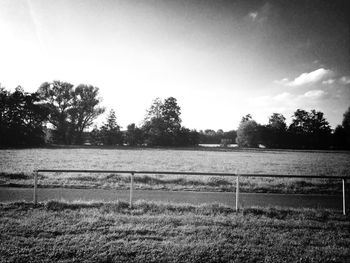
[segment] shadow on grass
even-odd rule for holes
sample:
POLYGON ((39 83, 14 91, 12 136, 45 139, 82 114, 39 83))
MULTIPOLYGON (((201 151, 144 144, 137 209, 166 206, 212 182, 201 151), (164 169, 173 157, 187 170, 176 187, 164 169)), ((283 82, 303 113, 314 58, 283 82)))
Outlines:
MULTIPOLYGON (((279 179, 252 177, 250 178, 242 178, 240 182, 240 191, 248 193, 283 193, 288 194, 292 193, 305 194, 338 194, 342 192, 342 185, 339 180, 323 179, 279 179)), ((228 192, 235 191, 236 183, 234 178, 225 178, 221 176, 213 176, 199 179, 195 178, 177 177, 163 177, 159 175, 138 175, 134 177, 135 189, 148 189, 179 190, 228 192)), ((130 175, 112 174, 99 175, 95 174, 86 175, 84 174, 75 174, 63 177, 39 174, 39 187, 54 187, 77 188, 100 188, 125 189, 129 187, 130 179, 130 175)), ((13 187, 33 187, 33 174, 18 173, 12 174, 4 173, 0 173, 0 186, 13 187)))
POLYGON ((5 179, 14 179, 18 180, 20 179, 24 180, 32 178, 33 177, 29 174, 21 173, 5 173, 1 172, 0 174, 0 178, 5 179))
MULTIPOLYGON (((341 193, 341 185, 337 180, 323 179, 316 180, 314 179, 309 180, 291 179, 273 180, 262 178, 253 177, 251 178, 245 178, 240 181, 240 188, 242 192, 271 193, 308 193, 331 194, 341 193)), ((192 179, 184 177, 172 178, 170 177, 164 178, 154 175, 140 175, 138 176, 134 176, 134 183, 151 186, 164 186, 169 188, 170 191, 173 186, 188 187, 200 187, 205 188, 202 190, 230 191, 235 190, 236 183, 235 181, 218 176, 213 176, 202 179, 192 179)), ((87 182, 119 183, 130 184, 130 177, 125 175, 113 174, 109 174, 103 177, 85 176, 76 176, 68 178, 72 180, 87 182)))

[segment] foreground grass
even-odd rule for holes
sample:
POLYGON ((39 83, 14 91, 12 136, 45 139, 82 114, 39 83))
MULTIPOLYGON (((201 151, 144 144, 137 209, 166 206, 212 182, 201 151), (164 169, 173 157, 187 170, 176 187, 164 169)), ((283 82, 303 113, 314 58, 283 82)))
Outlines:
MULTIPOLYGON (((341 180, 319 179, 272 178, 249 177, 251 178, 240 178, 240 190, 243 192, 266 193, 271 193, 328 194, 339 194, 342 190, 341 180)), ((228 177, 216 176, 208 177, 192 176, 188 177, 184 176, 140 175, 134 176, 134 185, 135 189, 160 190, 180 190, 201 191, 232 192, 236 185, 236 181, 235 177, 228 177)), ((39 175, 39 187, 85 188, 122 189, 129 189, 130 179, 129 175, 107 174, 46 174, 39 175)), ((29 187, 33 187, 33 174, 15 173, 0 173, 0 186, 29 187)))
POLYGON ((217 204, 196 206, 185 204, 160 203, 139 201, 131 211, 126 202, 109 203, 79 202, 71 203, 54 201, 44 202, 35 207, 29 203, 16 203, 0 204, 0 262, 148 262, 350 262, 350 218, 329 210, 250 208, 236 213, 232 208, 217 204))

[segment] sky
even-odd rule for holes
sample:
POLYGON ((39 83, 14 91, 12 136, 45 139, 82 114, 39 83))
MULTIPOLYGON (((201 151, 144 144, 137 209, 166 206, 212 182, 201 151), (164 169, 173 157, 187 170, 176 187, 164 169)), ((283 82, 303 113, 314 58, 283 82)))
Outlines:
MULTIPOLYGON (((28 92, 35 92, 42 83, 57 80, 69 82, 75 85, 90 84, 99 88, 103 106, 108 110, 115 109, 117 121, 124 129, 131 123, 141 124, 147 110, 155 98, 175 97, 181 109, 182 125, 192 129, 221 129, 225 131, 236 129, 243 115, 250 114, 258 123, 266 124, 272 113, 282 113, 290 124, 292 114, 298 109, 322 111, 333 128, 340 124, 344 113, 350 105, 350 50, 349 37, 350 25, 347 15, 348 6, 347 1, 297 0, 253 0, 143 0, 0 0, 0 82, 2 87, 13 91, 19 84, 28 92)), ((106 117, 106 113, 96 121, 101 124, 106 117)))

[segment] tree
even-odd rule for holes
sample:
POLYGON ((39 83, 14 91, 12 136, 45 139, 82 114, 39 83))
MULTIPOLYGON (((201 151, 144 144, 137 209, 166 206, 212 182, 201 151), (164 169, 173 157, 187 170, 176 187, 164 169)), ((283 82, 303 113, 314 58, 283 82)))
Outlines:
POLYGON ((92 125, 94 120, 101 114, 106 110, 103 108, 98 106, 101 100, 98 96, 99 90, 98 88, 91 85, 85 85, 81 84, 75 88, 72 106, 69 110, 70 117, 72 126, 74 130, 74 141, 79 144, 83 142, 82 139, 82 135, 84 130, 92 125))
POLYGON ((236 141, 236 131, 233 131, 225 132, 221 129, 218 129, 215 133, 215 131, 211 129, 207 129, 203 131, 201 130, 199 134, 200 143, 205 144, 222 144, 226 145, 232 143, 236 141))
POLYGON ((345 129, 350 130, 350 106, 344 114, 343 113, 343 118, 342 125, 345 129))
POLYGON ((13 93, 7 91, 3 88, 0 87, 0 146, 36 146, 44 143, 44 123, 48 115, 48 110, 44 105, 40 104, 40 99, 37 93, 26 93, 19 85, 13 93))
POLYGON ((350 149, 350 106, 344 114, 343 117, 342 126, 344 130, 345 137, 344 140, 344 144, 347 149, 350 149))
POLYGON ((345 113, 343 115, 342 125, 338 125, 335 130, 333 136, 333 144, 336 148, 345 149, 350 149, 350 106, 345 113))
POLYGON ((45 82, 39 87, 38 92, 40 95, 41 99, 45 101, 47 105, 50 110, 50 113, 48 117, 48 121, 54 126, 54 142, 59 143, 70 144, 70 138, 69 134, 70 130, 68 119, 69 115, 69 110, 72 106, 74 96, 73 95, 73 85, 69 83, 59 81, 55 81, 51 83, 45 82))
POLYGON ((219 144, 220 142, 220 138, 218 138, 217 133, 216 134, 215 130, 209 129, 205 129, 203 133, 203 131, 200 131, 200 143, 205 144, 219 144))
POLYGON ((101 145, 103 144, 102 133, 101 135, 101 130, 95 125, 91 132, 90 133, 91 144, 96 145, 101 145))
POLYGON ((251 114, 247 114, 247 115, 242 117, 241 122, 241 123, 244 122, 252 120, 252 118, 251 114))
POLYGON ((103 113, 104 109, 98 106, 101 100, 98 96, 99 88, 89 85, 80 85, 75 88, 70 83, 59 81, 54 81, 51 83, 45 82, 39 87, 38 92, 41 98, 45 101, 49 108, 50 112, 48 121, 54 126, 54 141, 57 143, 69 144, 74 143, 82 143, 82 136, 84 129, 85 129, 91 126, 96 117, 103 113))
POLYGON ((274 113, 270 116, 268 125, 264 126, 260 126, 259 131, 259 136, 261 140, 261 143, 268 147, 277 148, 283 148, 287 147, 287 136, 288 138, 287 130, 286 119, 282 114, 276 113, 274 113))
POLYGON ((258 124, 253 120, 249 114, 242 118, 239 127, 237 131, 237 136, 236 141, 239 147, 258 147, 258 124))
POLYGON ((0 146, 4 146, 6 141, 7 141, 7 133, 8 125, 7 120, 6 122, 8 108, 7 103, 9 95, 9 92, 5 90, 5 88, 1 86, 1 82, 0 85, 0 146))
POLYGON ((152 119, 144 123, 142 127, 143 134, 145 135, 145 143, 150 146, 169 146, 170 144, 170 140, 167 135, 166 132, 166 128, 164 120, 161 118, 152 118, 152 119))
POLYGON ((177 103, 177 100, 173 97, 169 97, 163 102, 158 98, 154 101, 150 108, 147 112, 142 129, 146 137, 145 140, 148 145, 159 146, 176 146, 176 138, 178 135, 181 127, 180 110, 181 110, 177 103))
POLYGON ((187 128, 183 127, 181 127, 176 138, 176 146, 193 146, 198 145, 199 141, 199 133, 195 130, 191 130, 187 128))
POLYGON ((101 127, 101 135, 102 143, 105 145, 119 145, 123 143, 123 141, 122 134, 120 130, 120 126, 117 124, 116 119, 115 111, 114 110, 110 110, 108 117, 107 115, 107 120, 105 124, 101 127))
POLYGON ((294 114, 291 125, 290 124, 290 129, 303 133, 316 133, 320 131, 330 131, 330 127, 328 121, 324 118, 324 114, 322 112, 314 110, 311 110, 311 112, 308 112, 304 110, 298 109, 294 114))
POLYGON ((226 139, 230 140, 230 143, 232 143, 236 142, 237 135, 237 131, 233 130, 226 132, 224 132, 224 139, 226 139))
POLYGON ((330 143, 331 129, 328 122, 325 118, 323 113, 312 109, 310 113, 304 110, 299 109, 294 113, 291 125, 289 126, 289 130, 291 134, 294 146, 302 148, 325 148, 329 147, 330 143))
POLYGON ((282 131, 286 131, 287 130, 286 119, 282 114, 277 113, 273 113, 270 117, 268 126, 276 130, 282 131))
POLYGON ((150 119, 157 118, 161 118, 162 116, 161 109, 161 105, 162 107, 163 103, 159 97, 155 98, 157 99, 154 99, 150 107, 146 112, 145 118, 144 119, 144 123, 145 123, 152 120, 150 119))
POLYGON ((143 137, 142 130, 139 128, 133 123, 127 126, 126 139, 126 143, 131 146, 141 145, 143 142, 143 137))
POLYGON ((160 104, 161 116, 165 124, 166 132, 170 135, 175 136, 181 127, 181 121, 180 117, 181 111, 180 107, 178 106, 176 98, 172 97, 168 97, 170 98, 165 99, 164 103, 161 106, 160 104))
POLYGON ((222 129, 218 129, 216 132, 217 135, 222 136, 224 135, 224 131, 222 129))

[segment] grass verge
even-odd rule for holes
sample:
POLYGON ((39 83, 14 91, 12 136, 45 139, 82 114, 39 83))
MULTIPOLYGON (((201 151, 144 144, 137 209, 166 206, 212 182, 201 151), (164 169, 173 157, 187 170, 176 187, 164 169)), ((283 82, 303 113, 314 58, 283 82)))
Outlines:
POLYGON ((231 208, 220 204, 198 205, 137 201, 132 211, 128 207, 128 203, 122 201, 115 203, 47 201, 35 207, 30 203, 21 202, 0 204, 0 262, 350 262, 350 218, 330 210, 259 208, 247 208, 237 213, 231 208))

